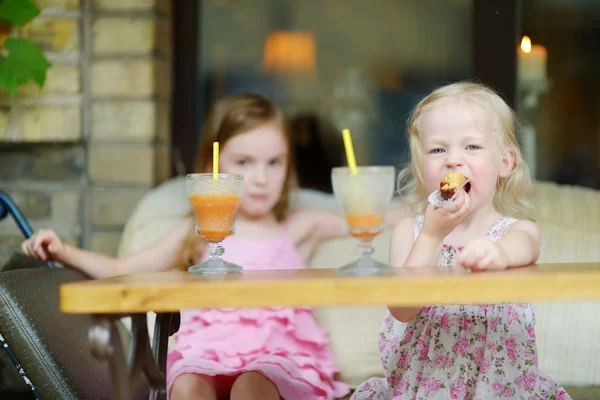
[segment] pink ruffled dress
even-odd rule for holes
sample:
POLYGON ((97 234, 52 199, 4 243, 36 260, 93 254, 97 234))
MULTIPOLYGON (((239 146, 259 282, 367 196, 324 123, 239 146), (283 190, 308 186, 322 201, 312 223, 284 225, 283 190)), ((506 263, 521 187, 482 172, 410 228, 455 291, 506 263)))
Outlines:
MULTIPOLYGON (((242 373, 252 371, 261 373, 275 384, 282 398, 289 400, 333 399, 345 396, 350 391, 347 385, 334 379, 334 375, 339 371, 329 347, 329 337, 326 331, 318 326, 310 308, 291 308, 271 307, 267 308, 226 308, 203 310, 181 310, 181 325, 176 337, 176 346, 168 353, 167 368, 167 389, 169 394, 175 378, 183 374, 201 374, 215 377, 217 392, 226 393, 234 378, 242 373)), ((243 266, 245 270, 276 269, 302 269, 306 268, 288 234, 279 237, 260 240, 243 239, 233 236, 224 241, 225 259, 243 266)))

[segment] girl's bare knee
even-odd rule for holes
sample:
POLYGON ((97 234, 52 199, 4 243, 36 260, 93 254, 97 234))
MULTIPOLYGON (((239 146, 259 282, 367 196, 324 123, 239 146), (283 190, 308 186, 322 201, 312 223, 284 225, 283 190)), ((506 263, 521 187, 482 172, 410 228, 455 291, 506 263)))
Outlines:
POLYGON ((231 400, 239 400, 244 399, 251 400, 255 399, 268 400, 279 400, 280 396, 276 387, 270 380, 260 373, 256 372, 247 372, 240 375, 233 384, 231 391, 231 400))
POLYGON ((213 379, 210 377, 193 374, 183 374, 175 379, 171 388, 170 397, 173 400, 187 399, 204 400, 217 400, 213 379))

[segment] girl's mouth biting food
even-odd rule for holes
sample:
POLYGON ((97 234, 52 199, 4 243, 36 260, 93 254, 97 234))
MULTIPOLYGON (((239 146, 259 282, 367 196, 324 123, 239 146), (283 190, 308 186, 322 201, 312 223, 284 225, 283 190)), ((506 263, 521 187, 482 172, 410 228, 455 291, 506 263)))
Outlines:
POLYGON ((440 193, 443 200, 449 200, 456 194, 458 190, 464 186, 466 192, 469 193, 471 185, 468 179, 461 173, 457 171, 451 171, 443 178, 440 184, 440 193))

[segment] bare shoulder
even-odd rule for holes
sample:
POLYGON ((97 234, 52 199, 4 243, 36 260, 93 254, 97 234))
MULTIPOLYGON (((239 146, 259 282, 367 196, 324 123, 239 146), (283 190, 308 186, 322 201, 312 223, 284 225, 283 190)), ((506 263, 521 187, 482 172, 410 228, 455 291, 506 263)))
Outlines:
POLYGON ((389 261, 390 265, 397 267, 401 267, 405 262, 411 250, 414 243, 414 217, 406 216, 393 226, 390 241, 390 246, 389 261))
POLYGON ((288 227, 293 240, 296 243, 302 242, 305 238, 309 236, 310 232, 313 231, 316 225, 316 219, 315 210, 305 209, 300 209, 289 213, 287 217, 288 227))
POLYGON ((295 230, 300 228, 304 228, 313 224, 315 220, 315 210, 309 209, 299 209, 289 213, 287 219, 290 229, 295 230))
POLYGON ((304 242, 309 241, 315 245, 327 240, 345 235, 345 224, 342 215, 327 210, 315 209, 301 209, 294 212, 288 216, 289 229, 294 241, 297 245, 304 242))
POLYGON ((411 241, 414 236, 414 232, 415 220, 414 216, 404 216, 393 226, 392 231, 391 237, 393 241, 397 239, 401 239, 403 240, 410 235, 411 241))
POLYGON ((519 232, 524 233, 529 235, 536 240, 541 241, 542 234, 540 229, 538 225, 532 221, 528 220, 519 220, 510 225, 507 230, 507 235, 512 233, 519 232))

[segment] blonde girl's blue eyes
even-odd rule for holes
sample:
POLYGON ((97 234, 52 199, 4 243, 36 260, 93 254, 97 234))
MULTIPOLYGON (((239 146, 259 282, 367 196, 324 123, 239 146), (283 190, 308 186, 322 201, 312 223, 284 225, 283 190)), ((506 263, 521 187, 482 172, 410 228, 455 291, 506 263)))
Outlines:
POLYGON ((243 166, 247 165, 248 161, 249 160, 242 159, 240 160, 238 160, 237 163, 238 165, 243 166))
MULTIPOLYGON (((429 151, 430 154, 441 154, 445 152, 445 150, 441 148, 436 148, 429 151)), ((477 150, 481 149, 481 146, 477 145, 469 145, 464 148, 467 150, 471 150, 469 151, 477 150)))

